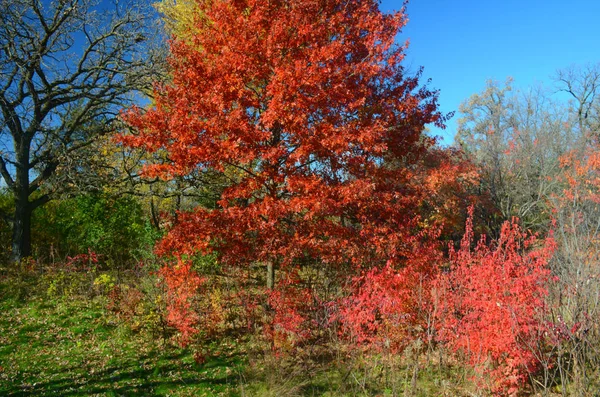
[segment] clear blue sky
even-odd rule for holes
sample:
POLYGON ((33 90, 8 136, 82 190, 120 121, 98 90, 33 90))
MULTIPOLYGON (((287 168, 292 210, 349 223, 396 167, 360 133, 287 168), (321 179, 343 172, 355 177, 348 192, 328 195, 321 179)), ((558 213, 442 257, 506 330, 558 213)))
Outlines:
MULTIPOLYGON (((398 40, 402 42, 409 38, 410 42, 406 64, 412 71, 424 66, 424 77, 432 79, 431 87, 440 90, 440 102, 443 113, 458 110, 459 104, 473 94, 482 91, 488 78, 503 81, 509 76, 514 77, 514 87, 523 88, 539 83, 552 86, 551 76, 556 70, 575 64, 600 63, 600 0, 574 0, 568 1, 546 0, 412 0, 407 6, 409 21, 398 40)), ((456 115, 448 124, 448 128, 444 131, 433 129, 434 134, 443 136, 445 144, 451 143, 456 133, 456 115)), ((380 7, 385 11, 397 10, 402 7, 402 0, 383 0, 380 7)))

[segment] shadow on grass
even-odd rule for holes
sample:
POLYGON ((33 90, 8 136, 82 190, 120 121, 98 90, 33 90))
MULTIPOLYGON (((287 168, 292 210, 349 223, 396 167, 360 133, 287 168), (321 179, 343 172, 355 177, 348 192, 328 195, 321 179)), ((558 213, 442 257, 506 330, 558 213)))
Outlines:
POLYGON ((92 395, 97 394, 121 396, 144 396, 165 394, 180 388, 190 388, 199 392, 224 391, 229 386, 235 386, 238 380, 234 377, 226 376, 224 370, 222 375, 208 375, 202 371, 209 368, 215 369, 231 367, 232 363, 222 360, 209 361, 204 365, 187 365, 178 361, 183 355, 177 355, 140 358, 139 362, 155 362, 142 370, 138 365, 116 365, 91 374, 84 374, 72 372, 68 369, 60 373, 62 377, 53 381, 35 383, 30 381, 34 385, 23 385, 24 379, 18 380, 7 387, 0 386, 0 394, 9 396, 78 395, 92 395))

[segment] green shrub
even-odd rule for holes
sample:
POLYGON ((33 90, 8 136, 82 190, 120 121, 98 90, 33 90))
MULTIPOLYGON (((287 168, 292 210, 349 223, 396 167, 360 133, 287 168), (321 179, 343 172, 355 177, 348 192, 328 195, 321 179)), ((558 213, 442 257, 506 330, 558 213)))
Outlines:
POLYGON ((50 203, 36 211, 34 218, 35 232, 34 239, 36 256, 44 258, 50 262, 61 261, 67 257, 92 251, 101 257, 101 262, 111 268, 121 268, 128 267, 150 255, 158 234, 150 225, 142 210, 141 204, 133 197, 114 197, 104 194, 89 194, 50 203))

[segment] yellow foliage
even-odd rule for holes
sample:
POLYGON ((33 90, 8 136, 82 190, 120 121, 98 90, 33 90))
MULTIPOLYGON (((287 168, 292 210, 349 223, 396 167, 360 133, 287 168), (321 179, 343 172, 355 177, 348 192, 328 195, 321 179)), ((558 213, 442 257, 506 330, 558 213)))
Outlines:
POLYGON ((210 2, 212 0, 163 0, 155 4, 156 9, 163 14, 163 18, 167 31, 176 38, 182 40, 188 44, 191 44, 194 37, 202 27, 207 26, 209 22, 202 12, 202 5, 210 2))
POLYGON ((115 284, 115 278, 110 275, 105 273, 95 278, 95 279, 93 283, 97 288, 108 291, 114 288, 115 284))

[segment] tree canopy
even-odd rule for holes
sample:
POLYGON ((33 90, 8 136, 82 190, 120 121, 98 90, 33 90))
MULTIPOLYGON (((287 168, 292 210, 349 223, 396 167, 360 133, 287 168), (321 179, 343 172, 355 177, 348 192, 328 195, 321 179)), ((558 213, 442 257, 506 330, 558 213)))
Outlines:
POLYGON ((416 212, 420 188, 414 185, 411 167, 427 150, 432 141, 421 135, 427 123, 443 124, 444 117, 436 109, 437 93, 418 86, 418 76, 410 76, 401 65, 404 48, 393 43, 406 20, 403 11, 388 15, 381 12, 376 1, 335 2, 331 1, 213 1, 198 4, 207 23, 190 39, 174 41, 171 48, 172 82, 157 89, 155 107, 144 112, 134 109, 126 118, 139 134, 123 138, 129 145, 168 151, 170 163, 147 166, 146 174, 167 177, 189 173, 196 169, 239 170, 238 175, 222 195, 217 211, 200 208, 184 216, 163 243, 163 248, 189 254, 199 250, 217 250, 225 262, 275 261, 289 264, 305 254, 331 263, 381 261, 406 256, 413 248, 407 236, 413 235, 419 218, 416 212))

